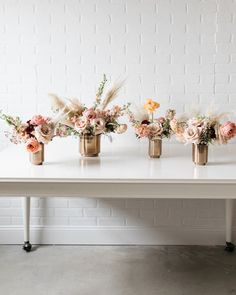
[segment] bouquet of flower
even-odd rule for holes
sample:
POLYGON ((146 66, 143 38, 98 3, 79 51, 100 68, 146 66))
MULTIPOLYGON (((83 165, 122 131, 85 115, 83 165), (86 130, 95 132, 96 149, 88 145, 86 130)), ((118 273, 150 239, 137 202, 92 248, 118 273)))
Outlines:
POLYGON ((56 125, 57 127, 57 122, 51 118, 38 115, 33 116, 31 119, 26 122, 22 122, 19 117, 13 117, 0 112, 0 119, 4 120, 12 129, 11 131, 6 131, 5 134, 14 144, 24 143, 28 152, 32 153, 36 153, 42 149, 42 144, 46 144, 50 142, 55 135, 56 125))
POLYGON ((116 105, 111 108, 108 108, 108 105, 114 100, 118 93, 123 83, 119 83, 115 85, 108 91, 103 99, 102 98, 106 82, 107 82, 106 76, 104 74, 103 80, 100 84, 97 92, 96 97, 94 104, 90 107, 83 105, 79 100, 75 99, 68 99, 64 100, 53 94, 49 94, 52 98, 52 109, 56 112, 61 111, 67 116, 61 123, 62 125, 67 126, 68 135, 72 134, 80 136, 80 137, 84 135, 92 136, 114 132, 115 133, 124 133, 127 129, 127 125, 118 123, 119 118, 124 115, 124 111, 126 110, 127 106, 122 106, 116 105))
POLYGON ((203 145, 207 145, 213 143, 225 144, 236 135, 236 127, 235 123, 228 121, 222 124, 220 123, 220 119, 226 114, 221 114, 217 116, 205 115, 197 115, 191 118, 183 118, 179 119, 173 118, 170 123, 171 128, 176 135, 177 140, 185 143, 189 143, 203 145))
POLYGON ((167 111, 164 117, 154 118, 154 113, 160 106, 160 104, 150 99, 148 99, 145 104, 143 110, 138 110, 137 112, 133 112, 128 109, 128 113, 130 121, 135 130, 136 136, 139 138, 147 138, 151 140, 167 138, 170 138, 173 132, 170 126, 170 121, 174 118, 175 114, 175 110, 171 110, 171 109, 167 111))

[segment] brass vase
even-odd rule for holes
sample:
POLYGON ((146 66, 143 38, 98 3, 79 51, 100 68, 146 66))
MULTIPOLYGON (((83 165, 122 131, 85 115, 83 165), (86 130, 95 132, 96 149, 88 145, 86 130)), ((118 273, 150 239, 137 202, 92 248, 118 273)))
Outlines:
POLYGON ((206 165, 208 161, 208 145, 204 144, 192 144, 192 158, 193 162, 197 165, 206 165))
POLYGON ((155 139, 153 140, 149 139, 149 156, 152 158, 160 158, 160 157, 162 153, 162 140, 160 139, 155 139))
POLYGON ((81 156, 86 157, 96 157, 99 155, 100 151, 101 134, 97 135, 84 135, 80 137, 79 151, 80 151, 81 156))
POLYGON ((44 144, 39 144, 41 145, 41 148, 38 152, 34 153, 29 153, 29 157, 30 161, 33 165, 42 165, 44 161, 44 144))

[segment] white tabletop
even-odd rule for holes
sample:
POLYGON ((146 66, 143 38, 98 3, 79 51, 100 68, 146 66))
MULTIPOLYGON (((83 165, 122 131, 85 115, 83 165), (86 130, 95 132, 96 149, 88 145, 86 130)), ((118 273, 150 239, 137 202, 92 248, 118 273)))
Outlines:
POLYGON ((78 152, 78 143, 76 139, 64 139, 60 140, 56 140, 45 147, 45 163, 41 166, 35 166, 29 163, 28 154, 22 145, 17 146, 13 145, 0 151, 0 182, 11 182, 16 181, 29 182, 33 181, 42 182, 117 182, 143 182, 158 183, 173 182, 188 183, 203 182, 210 183, 215 182, 232 183, 236 183, 236 145, 218 146, 210 146, 209 153, 209 162, 207 166, 196 166, 192 163, 191 156, 191 145, 184 146, 184 145, 165 142, 163 145, 163 156, 159 159, 150 159, 147 152, 148 148, 148 144, 146 141, 142 142, 137 141, 137 144, 133 145, 126 144, 108 143, 102 145, 100 157, 96 158, 82 158, 78 152))

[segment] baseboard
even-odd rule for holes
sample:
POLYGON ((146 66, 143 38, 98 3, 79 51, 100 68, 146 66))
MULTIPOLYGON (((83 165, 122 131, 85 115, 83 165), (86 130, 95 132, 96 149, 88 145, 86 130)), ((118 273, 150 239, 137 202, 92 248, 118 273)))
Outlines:
MULTIPOLYGON (((125 229, 120 227, 83 228, 73 227, 31 227, 31 242, 34 244, 75 244, 108 245, 221 245, 225 243, 225 233, 223 229, 218 230, 183 228, 134 228, 130 227, 125 229)), ((21 244, 23 240, 23 231, 22 227, 6 227, 2 226, 0 229, 0 244, 21 244)), ((236 236, 236 232, 234 230, 234 236, 236 236)))

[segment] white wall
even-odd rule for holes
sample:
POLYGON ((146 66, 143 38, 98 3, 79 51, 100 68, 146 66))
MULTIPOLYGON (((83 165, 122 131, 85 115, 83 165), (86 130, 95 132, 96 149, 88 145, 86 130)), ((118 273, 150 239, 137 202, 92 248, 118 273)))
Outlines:
MULTIPOLYGON (((161 103, 163 113, 167 107, 173 107, 182 112, 194 104, 206 107, 213 101, 227 110, 236 109, 236 2, 231 0, 0 0, 0 109, 25 117, 36 112, 48 112, 49 108, 48 92, 54 92, 64 96, 77 96, 87 103, 93 100, 97 84, 105 72, 110 79, 127 78, 120 100, 137 102, 149 97, 157 99, 161 103)), ((104 200, 64 199, 47 200, 39 199, 34 200, 32 212, 33 240, 40 242, 63 243, 198 243, 223 243, 224 207, 223 201, 153 200, 104 200)), ((0 243, 8 243, 21 242, 21 205, 19 199, 0 199, 0 243)))

